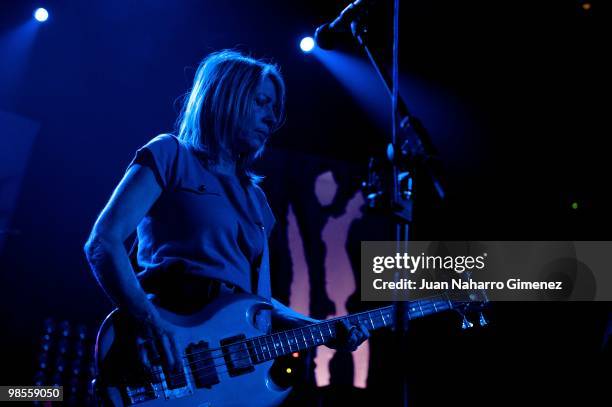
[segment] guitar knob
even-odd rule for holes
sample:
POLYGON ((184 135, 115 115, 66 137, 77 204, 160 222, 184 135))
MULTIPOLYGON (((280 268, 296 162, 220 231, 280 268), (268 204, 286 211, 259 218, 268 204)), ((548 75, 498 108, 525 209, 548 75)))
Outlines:
POLYGON ((463 330, 468 329, 473 327, 473 323, 472 323, 464 316, 463 315, 462 328, 463 330))
POLYGON ((480 312, 479 321, 480 326, 482 327, 488 325, 488 321, 487 320, 482 312, 480 312))

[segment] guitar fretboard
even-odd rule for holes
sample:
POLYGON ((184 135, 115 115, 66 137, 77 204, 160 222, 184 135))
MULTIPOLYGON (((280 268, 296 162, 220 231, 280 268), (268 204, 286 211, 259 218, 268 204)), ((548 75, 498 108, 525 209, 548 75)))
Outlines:
MULTIPOLYGON (((393 326, 395 318, 395 307, 389 306, 328 320, 298 328, 252 338, 246 341, 252 361, 256 364, 328 343, 336 337, 337 325, 346 319, 350 325, 357 325, 364 324, 370 331, 393 326)), ((420 318, 425 316, 452 309, 452 304, 445 296, 438 296, 427 299, 410 302, 406 305, 406 315, 409 320, 420 318)))

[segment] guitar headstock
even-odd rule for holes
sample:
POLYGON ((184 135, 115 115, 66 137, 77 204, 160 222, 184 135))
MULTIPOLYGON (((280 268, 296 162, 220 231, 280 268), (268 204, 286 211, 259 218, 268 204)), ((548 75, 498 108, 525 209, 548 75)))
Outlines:
POLYGON ((468 329, 474 327, 474 321, 477 321, 480 327, 488 325, 488 321, 485 316, 484 311, 488 305, 488 298, 484 290, 451 290, 446 293, 447 296, 452 305, 452 309, 458 313, 462 319, 461 325, 462 329, 468 329))

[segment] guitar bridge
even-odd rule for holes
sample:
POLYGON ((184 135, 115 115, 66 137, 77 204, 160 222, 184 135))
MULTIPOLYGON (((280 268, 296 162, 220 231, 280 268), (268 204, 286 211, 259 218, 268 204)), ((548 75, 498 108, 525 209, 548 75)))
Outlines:
POLYGON ((153 368, 156 369, 158 377, 157 381, 152 385, 157 395, 162 395, 166 400, 184 397, 193 394, 192 385, 189 376, 185 374, 184 367, 183 364, 179 373, 173 372, 169 372, 167 375, 160 365, 153 368))
POLYGON ((136 404, 151 400, 157 399, 158 395, 154 385, 145 385, 141 386, 127 386, 125 390, 126 391, 126 395, 129 400, 130 405, 136 404))

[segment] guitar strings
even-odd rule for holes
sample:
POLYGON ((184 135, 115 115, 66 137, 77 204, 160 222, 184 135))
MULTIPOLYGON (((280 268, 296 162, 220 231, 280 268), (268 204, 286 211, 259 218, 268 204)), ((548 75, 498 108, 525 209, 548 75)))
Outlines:
MULTIPOLYGON (((215 368, 220 367, 227 366, 227 363, 223 362, 219 364, 215 364, 208 366, 204 366, 197 369, 189 370, 193 373, 191 374, 205 370, 209 370, 213 369, 214 371, 206 375, 209 376, 213 374, 219 373, 215 368)), ((247 350, 242 350, 230 352, 226 355, 233 355, 240 354, 244 356, 237 358, 231 360, 233 361, 243 361, 251 358, 251 357, 247 350)), ((220 355, 214 356, 204 360, 208 362, 215 359, 225 358, 225 355, 220 355)), ((168 375, 168 379, 174 378, 186 375, 183 371, 182 373, 168 375)), ((156 375, 160 376, 163 370, 156 370, 150 372, 156 375)), ((268 351, 271 357, 267 360, 271 360, 279 356, 277 351, 276 356, 272 357, 272 351, 268 351)), ((196 363, 185 364, 186 368, 196 363)), ((268 358, 262 351, 262 355, 264 359, 268 358)), ((226 372, 225 371, 221 371, 220 373, 226 372)), ((300 345, 296 343, 297 346, 301 346, 300 345)), ((260 354, 255 354, 258 356, 260 354)))
MULTIPOLYGON (((217 370, 216 367, 224 367, 228 364, 224 362, 219 364, 215 364, 211 366, 204 366, 198 369, 189 370, 193 374, 199 372, 206 371, 204 377, 206 378, 223 373, 229 372, 229 370, 217 370)), ((238 358, 232 360, 235 361, 251 360, 251 357, 247 350, 238 350, 240 351, 230 352, 225 355, 239 354, 238 353, 244 354, 245 356, 238 358)), ((165 375, 166 380, 181 377, 186 377, 186 373, 184 371, 177 374, 170 374, 166 377, 165 375)), ((161 381, 161 375, 164 370, 155 370, 150 373, 161 381)), ((224 354, 219 356, 214 356, 204 360, 208 361, 221 358, 225 358, 224 354)), ((270 355, 270 360, 279 357, 278 354, 274 357, 271 356, 272 351, 267 351, 270 355)), ((351 316, 357 316, 366 312, 364 312, 358 314, 354 314, 351 316)), ((193 363, 184 365, 186 367, 190 367, 193 363)), ((380 318, 383 319, 382 316, 375 316, 376 319, 380 318)), ((339 317, 334 319, 345 318, 343 317, 339 317)), ((262 353, 264 357, 265 359, 265 354, 262 353)), ((215 349, 219 350, 220 348, 215 349)))
MULTIPOLYGON (((237 345, 244 344, 249 341, 257 341, 260 348, 262 347, 262 340, 269 350, 261 350, 261 352, 254 351, 256 358, 262 357, 264 359, 268 358, 266 352, 270 355, 270 359, 274 359, 275 357, 279 357, 277 348, 272 347, 266 339, 269 335, 263 335, 258 337, 254 337, 219 347, 185 354, 191 356, 206 353, 211 353, 210 357, 182 364, 188 368, 198 363, 207 363, 213 360, 232 356, 236 354, 243 353, 247 354, 246 358, 250 358, 249 350, 244 348, 229 352, 225 352, 216 356, 212 355, 213 351, 222 351, 226 348, 237 345), (274 352, 276 356, 272 356, 274 352)), ((380 315, 369 316, 362 319, 358 317, 373 312, 369 311, 353 314, 349 318, 355 317, 359 323, 368 322, 372 325, 372 329, 377 329, 373 324, 374 320, 378 321, 382 320, 385 327, 387 323, 386 320, 382 314, 383 310, 392 307, 386 307, 374 311, 380 315)), ((280 334, 284 333, 287 339, 289 339, 288 333, 293 333, 292 337, 295 341, 295 345, 298 349, 296 351, 303 350, 299 348, 300 344, 299 337, 296 333, 299 329, 307 349, 309 346, 309 341, 303 331, 303 328, 296 328, 276 334, 280 334)), ((311 346, 322 345, 329 339, 333 337, 334 332, 330 335, 320 331, 324 342, 319 344, 314 338, 311 346)), ((338 317, 324 321, 320 324, 336 321, 348 317, 338 317)), ((207 368, 212 368, 226 365, 224 361, 223 363, 204 367, 207 368)), ((438 307, 422 307, 418 310, 425 312, 428 308, 433 309, 438 307)), ((292 344, 288 343, 289 353, 294 352, 291 348, 292 344)), ((335 331, 335 327, 328 326, 328 328, 335 331)), ((186 356, 182 359, 188 359, 186 356)), ((273 338, 271 343, 274 344, 273 338)), ((201 370, 197 368, 195 371, 201 370)))
MULTIPOLYGON (((245 342, 259 338, 268 337, 274 335, 285 334, 307 328, 308 327, 300 327, 272 334, 259 336, 260 337, 245 338, 245 340, 235 342, 231 344, 221 346, 217 348, 212 348, 191 353, 185 353, 184 356, 190 356, 217 350, 223 350, 223 348, 238 344, 247 343, 245 342)), ((373 313, 380 314, 384 310, 391 310, 394 306, 389 306, 373 310, 365 311, 345 316, 331 318, 312 325, 310 326, 314 326, 332 323, 344 319, 350 320, 351 318, 355 317, 359 320, 359 316, 366 314, 373 313)), ((442 306, 436 307, 434 303, 427 301, 427 304, 419 304, 418 312, 416 311, 416 307, 410 307, 415 309, 414 313, 424 315, 424 312, 433 310, 444 309, 442 306)), ((438 301, 439 304, 447 305, 450 301, 438 301)), ((417 301, 420 302, 426 302, 427 299, 417 301)), ((379 314, 375 317, 380 318, 379 314)), ((439 298, 437 296, 430 298, 439 298)))
MULTIPOLYGON (((227 363, 224 362, 219 364, 214 364, 210 366, 203 366, 197 369, 189 370, 193 375, 198 372, 205 371, 204 377, 208 378, 223 373, 228 373, 230 369, 222 370, 215 369, 218 367, 226 367, 227 363)), ((157 369, 149 372, 160 380, 163 372, 166 380, 186 376, 185 372, 174 374, 165 375, 163 369, 157 369)), ((232 359, 233 362, 249 360, 252 358, 246 349, 241 351, 229 352, 228 354, 241 354, 245 355, 239 358, 232 359)), ((219 356, 215 356, 206 360, 208 361, 221 358, 225 358, 224 354, 219 356)), ((268 351, 271 357, 267 359, 268 361, 280 356, 278 354, 274 357, 271 356, 272 352, 268 351)), ((194 363, 184 365, 188 367, 194 363)), ((265 359, 267 356, 263 355, 265 359)))
MULTIPOLYGON (((260 348, 262 338, 267 338, 271 335, 262 335, 262 336, 250 338, 230 344, 195 352, 184 354, 187 356, 191 356, 204 353, 211 353, 211 357, 183 364, 184 367, 188 368, 198 363, 206 363, 216 359, 220 359, 237 354, 246 354, 245 357, 234 359, 236 361, 247 359, 251 359, 248 349, 240 349, 235 351, 222 353, 222 355, 212 356, 212 351, 222 351, 226 348, 252 341, 258 340, 260 348)), ((343 319, 357 318, 358 323, 370 321, 373 329, 375 329, 372 323, 372 318, 377 320, 381 319, 386 327, 386 320, 382 314, 383 310, 388 310, 394 307, 390 306, 373 310, 365 311, 347 316, 338 317, 323 321, 314 325, 328 324, 343 319), (369 316, 361 320, 359 317, 365 314, 371 314, 375 313, 373 317, 369 316)), ((423 316, 425 311, 436 310, 438 309, 433 302, 424 299, 419 301, 419 311, 423 316)), ((302 327, 280 332, 273 335, 283 334, 287 337, 289 333, 293 333, 293 339, 295 339, 298 350, 300 345, 295 334, 296 330, 300 330, 302 336, 305 340, 306 348, 310 347, 302 330, 306 327, 302 327)), ((214 373, 218 373, 215 368, 228 365, 224 362, 210 366, 205 366, 198 369, 190 370, 192 373, 197 372, 202 370, 215 369, 214 373)), ((267 353, 271 356, 269 360, 279 357, 277 348, 272 348, 276 355, 272 358, 272 351, 268 349, 267 353)), ((168 379, 184 376, 184 372, 167 376, 168 379)), ((163 371, 151 371, 151 373, 159 377, 163 371)), ((451 302, 449 301, 440 301, 442 304, 450 306, 451 302)), ((261 355, 266 360, 265 351, 262 350, 261 355)), ((418 314, 416 307, 412 304, 413 311, 418 314)), ((269 343, 264 339, 265 345, 269 347, 269 343)), ((256 357, 260 356, 260 352, 255 352, 256 357)), ((291 344, 288 345, 291 354, 291 344)), ((313 346, 318 345, 315 340, 313 346)), ((321 331, 320 332, 325 340, 325 337, 321 331)), ((439 310, 445 310, 441 306, 439 310)), ((441 296, 435 296, 434 298, 438 298, 441 296)), ((183 360, 188 358, 183 356, 183 360)), ((331 334, 329 338, 334 337, 331 334)), ((327 328, 331 330, 331 326, 327 328)), ((447 298, 448 296, 444 294, 447 298)), ((223 373, 224 371, 219 372, 223 373)))
MULTIPOLYGON (((229 372, 229 370, 217 370, 218 367, 226 367, 228 363, 222 362, 222 363, 209 366, 203 366, 197 369, 189 370, 193 375, 197 372, 205 371, 204 377, 208 378, 216 375, 229 372)), ((244 354, 244 356, 231 360, 235 362, 239 361, 250 360, 251 358, 249 351, 244 349, 217 356, 213 356, 207 359, 201 360, 208 362, 215 359, 225 358, 226 355, 244 354)), ((177 374, 171 374, 164 376, 166 380, 181 377, 186 377, 186 373, 184 371, 177 374)), ((161 381, 161 374, 164 373, 163 370, 155 370, 150 372, 161 381)), ((358 317, 363 314, 371 312, 372 311, 364 311, 366 312, 357 313, 350 316, 353 317, 357 317, 359 323, 360 321, 358 317)), ((385 320, 381 312, 380 315, 375 315, 372 319, 380 319, 385 320)), ((272 358, 272 351, 267 351, 270 355, 269 361, 279 356, 277 351, 276 356, 272 358)), ((185 367, 189 367, 197 362, 189 363, 184 365, 185 367)), ((327 321, 331 321, 347 317, 338 317, 327 321)), ((380 311, 391 307, 386 307, 374 311, 380 311)), ((366 321, 370 320, 370 317, 364 320, 366 321)), ((263 357, 266 358, 265 354, 262 352, 263 357)), ((233 345, 242 342, 237 342, 231 345, 233 345)), ((222 348, 218 348, 214 350, 219 350, 222 348)), ((432 305, 432 308, 437 308, 432 305)), ((307 348, 309 347, 306 341, 307 348)), ((420 310, 424 308, 421 306, 420 310)), ((229 346, 228 344, 223 347, 229 346)), ((448 305, 448 302, 444 303, 448 305)), ((444 310, 442 307, 440 310, 444 310)), ((255 337, 250 339, 256 339, 255 337)), ((300 345, 296 342, 298 346, 300 345)))
MULTIPOLYGON (((199 362, 209 362, 212 360, 224 358, 229 355, 246 354, 245 356, 231 360, 234 361, 242 361, 248 359, 252 359, 247 349, 243 349, 241 350, 235 351, 216 356, 212 356, 207 359, 202 359, 202 360, 184 364, 185 367, 189 367, 199 362)), ((227 363, 223 362, 218 364, 214 364, 209 366, 204 366, 197 369, 190 370, 192 374, 206 370, 213 370, 213 372, 205 374, 208 376, 215 374, 227 372, 229 370, 217 371, 217 367, 227 366, 227 363)), ((170 374, 166 376, 166 380, 185 376, 184 372, 176 374, 170 374)), ((164 370, 155 370, 150 372, 159 378, 161 378, 161 374, 164 370)), ((270 355, 269 361, 279 356, 277 351, 276 356, 272 358, 272 351, 267 351, 270 355)), ((267 358, 263 352, 262 353, 263 359, 267 358)), ((378 316, 377 319, 383 319, 382 316, 378 316)), ((354 317, 359 314, 353 314, 354 317)), ((237 342, 231 345, 234 345, 240 342, 237 342)), ((299 345, 296 341, 296 345, 299 346, 299 345)), ((256 351, 256 355, 259 356, 259 355, 256 351)), ((298 348, 297 351, 302 350, 298 348)), ((214 349, 219 350, 220 348, 214 349)))
MULTIPOLYGON (((298 338, 297 331, 299 330, 301 336, 304 336, 303 330, 311 327, 325 324, 329 325, 327 330, 335 331, 335 326, 330 324, 342 319, 350 319, 354 317, 358 319, 359 315, 373 311, 367 311, 353 314, 349 317, 346 316, 333 318, 316 323, 309 326, 293 328, 291 329, 271 334, 263 335, 249 338, 229 344, 220 346, 216 348, 210 348, 199 351, 188 353, 184 353, 183 359, 188 359, 188 356, 192 356, 204 353, 222 350, 231 346, 247 343, 246 342, 258 340, 260 341, 259 345, 261 346, 261 340, 263 340, 266 346, 270 343, 264 338, 268 338, 272 336, 284 334, 286 338, 290 334, 292 335, 292 339, 298 338)), ((273 344, 275 342, 271 339, 273 344)))
POLYGON ((303 329, 307 329, 314 326, 319 326, 324 324, 328 324, 327 330, 335 331, 335 327, 333 324, 337 322, 342 319, 349 319, 353 317, 359 319, 359 315, 366 313, 368 311, 360 313, 353 314, 349 317, 346 316, 333 318, 316 323, 309 326, 301 327, 294 328, 276 333, 249 338, 226 345, 223 345, 217 348, 212 348, 200 351, 189 353, 185 353, 185 356, 190 356, 212 351, 221 350, 225 348, 239 344, 242 344, 253 340, 271 337, 271 336, 284 334, 286 337, 288 333, 289 334, 293 334, 292 338, 297 338, 297 331, 299 330, 301 335, 303 336, 303 329))

